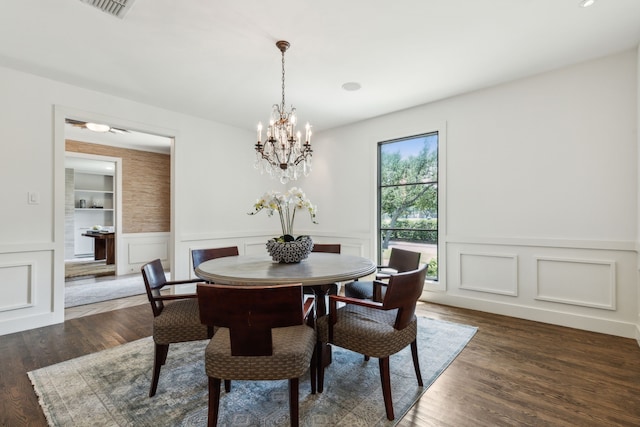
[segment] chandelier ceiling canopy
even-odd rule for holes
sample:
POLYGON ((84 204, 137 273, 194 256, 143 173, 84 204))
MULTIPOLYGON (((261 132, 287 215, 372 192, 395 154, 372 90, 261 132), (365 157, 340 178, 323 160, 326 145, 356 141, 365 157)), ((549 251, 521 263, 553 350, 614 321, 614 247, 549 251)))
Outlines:
POLYGON ((269 122, 266 132, 266 139, 262 142, 263 124, 259 122, 257 128, 256 159, 254 167, 262 173, 266 173, 273 178, 278 177, 281 183, 285 184, 291 180, 296 180, 300 175, 308 176, 311 170, 311 161, 312 151, 310 142, 312 131, 308 122, 305 126, 304 141, 300 131, 296 131, 297 118, 296 109, 292 106, 290 110, 286 111, 285 98, 285 52, 290 46, 289 42, 280 40, 275 44, 281 52, 282 58, 282 94, 281 103, 273 105, 269 122))

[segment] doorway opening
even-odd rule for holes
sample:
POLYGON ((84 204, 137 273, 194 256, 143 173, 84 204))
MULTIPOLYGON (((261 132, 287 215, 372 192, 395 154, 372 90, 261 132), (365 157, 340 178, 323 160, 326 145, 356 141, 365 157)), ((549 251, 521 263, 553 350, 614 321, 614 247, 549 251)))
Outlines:
POLYGON ((120 159, 112 159, 101 156, 68 152, 65 155, 65 281, 85 277, 116 276, 116 261, 115 252, 116 244, 117 212, 120 208, 117 195, 117 165, 120 159))
POLYGON ((171 220, 171 155, 173 138, 129 129, 114 123, 105 126, 102 132, 92 130, 94 123, 79 119, 85 114, 64 112, 65 200, 65 243, 64 247, 65 277, 64 307, 80 308, 145 293, 136 258, 148 256, 138 250, 146 246, 155 247, 148 240, 157 239, 157 245, 170 246, 171 220), (74 220, 69 222, 69 210, 73 213, 74 220), (131 247, 139 251, 132 254, 131 247), (73 162, 82 162, 80 167, 73 162), (110 173, 103 170, 111 168, 110 173))

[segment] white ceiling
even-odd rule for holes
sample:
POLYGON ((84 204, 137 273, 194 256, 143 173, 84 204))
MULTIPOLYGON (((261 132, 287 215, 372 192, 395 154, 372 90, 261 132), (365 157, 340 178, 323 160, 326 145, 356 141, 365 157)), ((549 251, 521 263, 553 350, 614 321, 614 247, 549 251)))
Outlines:
POLYGON ((3 2, 0 24, 0 64, 134 100, 248 129, 268 120, 271 105, 280 102, 280 54, 274 43, 283 38, 292 44, 286 55, 287 104, 295 104, 301 122, 310 121, 316 132, 635 47, 640 43, 640 0, 599 0, 590 8, 578 7, 579 0, 323 0, 253 0, 231 1, 197 0, 137 0, 124 19, 116 18, 78 0, 16 0, 3 2), (347 82, 360 82, 362 89, 350 93, 340 87, 347 82))

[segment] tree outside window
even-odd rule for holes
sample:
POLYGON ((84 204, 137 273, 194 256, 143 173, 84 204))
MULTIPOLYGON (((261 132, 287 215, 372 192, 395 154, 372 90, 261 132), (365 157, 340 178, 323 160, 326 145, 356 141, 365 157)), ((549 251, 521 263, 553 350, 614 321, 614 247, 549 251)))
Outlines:
POLYGON ((421 264, 429 264, 427 276, 434 281, 438 279, 438 256, 437 252, 438 234, 438 132, 409 137, 378 143, 378 154, 379 180, 378 191, 379 263, 386 265, 392 246, 422 253, 421 264))

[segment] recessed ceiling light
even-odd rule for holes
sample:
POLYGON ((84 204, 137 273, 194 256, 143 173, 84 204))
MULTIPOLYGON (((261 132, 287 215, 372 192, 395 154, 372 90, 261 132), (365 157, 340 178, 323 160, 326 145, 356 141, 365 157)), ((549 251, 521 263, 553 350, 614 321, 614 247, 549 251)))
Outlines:
POLYGON ((361 85, 359 83, 355 82, 347 82, 342 85, 342 88, 347 91, 356 91, 360 89, 361 87, 361 85))
POLYGON ((581 0, 579 4, 580 6, 584 8, 592 6, 595 2, 595 0, 581 0))
POLYGON ((94 123, 88 122, 90 123, 86 123, 86 128, 92 131, 97 132, 107 132, 111 129, 109 125, 103 124, 94 123))

